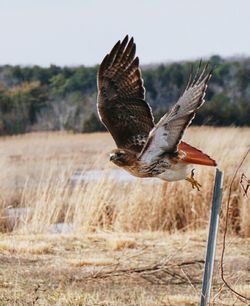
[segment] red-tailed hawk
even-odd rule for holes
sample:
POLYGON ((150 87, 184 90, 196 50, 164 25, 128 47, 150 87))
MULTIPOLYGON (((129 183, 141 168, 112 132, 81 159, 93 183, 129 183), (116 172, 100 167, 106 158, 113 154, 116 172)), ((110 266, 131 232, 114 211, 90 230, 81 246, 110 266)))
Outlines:
POLYGON ((156 177, 168 181, 175 181, 185 179, 191 183, 193 188, 195 187, 199 190, 200 185, 193 177, 193 170, 191 177, 187 177, 190 164, 197 164, 211 166, 216 166, 216 162, 207 155, 186 143, 181 141, 184 132, 191 122, 195 115, 197 110, 204 102, 204 97, 208 82, 211 76, 211 72, 206 65, 202 70, 198 69, 195 75, 190 77, 186 88, 183 94, 169 112, 163 116, 155 126, 151 108, 145 100, 145 91, 141 74, 138 57, 135 57, 136 47, 132 37, 129 41, 127 35, 122 42, 118 41, 109 54, 106 55, 99 68, 97 77, 98 87, 98 99, 97 106, 99 115, 101 120, 113 137, 117 145, 117 149, 113 150, 110 155, 110 160, 118 166, 123 168, 133 175, 139 177, 156 177))

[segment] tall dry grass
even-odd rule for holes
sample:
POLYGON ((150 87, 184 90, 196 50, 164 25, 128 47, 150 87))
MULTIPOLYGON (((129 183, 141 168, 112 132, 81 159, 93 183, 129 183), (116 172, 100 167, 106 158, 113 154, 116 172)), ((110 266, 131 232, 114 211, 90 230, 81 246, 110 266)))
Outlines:
MULTIPOLYGON (((83 181, 73 184, 71 178, 77 170, 83 173, 92 169, 112 170, 116 167, 108 161, 108 151, 115 147, 110 135, 101 133, 80 135, 53 133, 36 133, 20 136, 4 137, 0 138, 0 182, 0 196, 1 218, 0 227, 1 231, 14 230, 20 232, 46 232, 51 230, 52 224, 65 222, 70 224, 74 231, 94 231, 100 229, 119 231, 162 230, 174 231, 179 229, 183 230, 205 227, 209 221, 209 210, 211 202, 215 168, 195 166, 197 179, 202 183, 202 189, 199 193, 191 188, 190 184, 185 181, 170 183, 166 182, 154 181, 147 183, 149 179, 138 179, 134 181, 120 182, 108 175, 102 175, 95 181, 83 181), (25 208, 17 210, 12 208, 25 208)), ((250 128, 219 128, 197 127, 190 128, 185 136, 185 140, 215 158, 220 168, 225 173, 223 201, 225 205, 228 192, 228 188, 235 169, 250 143, 250 128)), ((247 199, 242 196, 238 178, 233 187, 231 216, 232 215, 231 229, 244 236, 250 236, 250 205, 247 205, 247 199)), ((250 155, 241 169, 250 177, 250 155)))

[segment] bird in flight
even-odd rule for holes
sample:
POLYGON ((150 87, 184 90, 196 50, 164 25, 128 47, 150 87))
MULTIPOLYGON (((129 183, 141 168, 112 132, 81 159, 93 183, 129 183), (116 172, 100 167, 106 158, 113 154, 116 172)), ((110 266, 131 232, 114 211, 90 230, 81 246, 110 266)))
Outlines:
POLYGON ((196 164, 210 166, 216 166, 216 162, 206 154, 181 140, 184 132, 193 119, 198 109, 204 102, 205 91, 212 72, 206 65, 202 70, 198 69, 194 76, 190 75, 188 83, 183 94, 169 112, 164 115, 157 124, 154 124, 154 120, 151 108, 145 100, 145 90, 139 66, 139 58, 135 57, 136 47, 133 37, 129 40, 127 35, 122 42, 118 41, 109 53, 105 57, 99 67, 97 78, 98 91, 97 104, 98 112, 100 119, 112 135, 117 146, 110 154, 110 161, 137 177, 156 177, 168 181, 176 181, 185 179, 192 184, 192 188, 198 188, 202 186, 194 179, 194 170, 192 170, 190 178, 188 175, 190 172, 190 165, 196 164))

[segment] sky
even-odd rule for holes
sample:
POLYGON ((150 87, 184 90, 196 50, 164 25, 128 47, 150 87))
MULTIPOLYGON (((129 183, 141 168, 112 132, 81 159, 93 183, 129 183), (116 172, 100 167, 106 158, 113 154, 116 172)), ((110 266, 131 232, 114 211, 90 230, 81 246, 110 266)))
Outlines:
POLYGON ((54 64, 61 66, 73 66, 80 65, 91 66, 99 63, 117 41, 127 34, 134 37, 137 47, 137 54, 142 64, 150 64, 204 58, 216 54, 227 57, 243 55, 250 56, 250 0, 120 0, 0 0, 0 64, 11 64, 48 66, 54 64))

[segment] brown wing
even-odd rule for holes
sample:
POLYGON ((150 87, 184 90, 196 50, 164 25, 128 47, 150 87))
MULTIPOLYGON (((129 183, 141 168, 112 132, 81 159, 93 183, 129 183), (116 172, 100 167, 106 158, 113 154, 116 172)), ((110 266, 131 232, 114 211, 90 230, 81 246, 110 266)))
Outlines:
POLYGON ((212 70, 208 71, 208 65, 206 65, 201 73, 199 73, 199 68, 193 78, 190 76, 188 84, 183 94, 178 101, 166 115, 164 115, 155 127, 150 134, 146 144, 141 153, 141 158, 155 158, 165 153, 176 153, 178 150, 178 145, 186 128, 188 127, 195 116, 197 109, 205 102, 204 97, 208 82, 211 76, 212 70))
POLYGON ((106 55, 99 68, 97 82, 98 80, 98 100, 97 104, 99 116, 103 123, 110 132, 119 148, 125 148, 140 152, 146 141, 149 133, 154 126, 152 112, 150 107, 145 100, 145 91, 139 67, 139 59, 135 56, 136 46, 132 37, 128 43, 128 36, 126 36, 122 42, 118 41, 109 54, 106 55))

